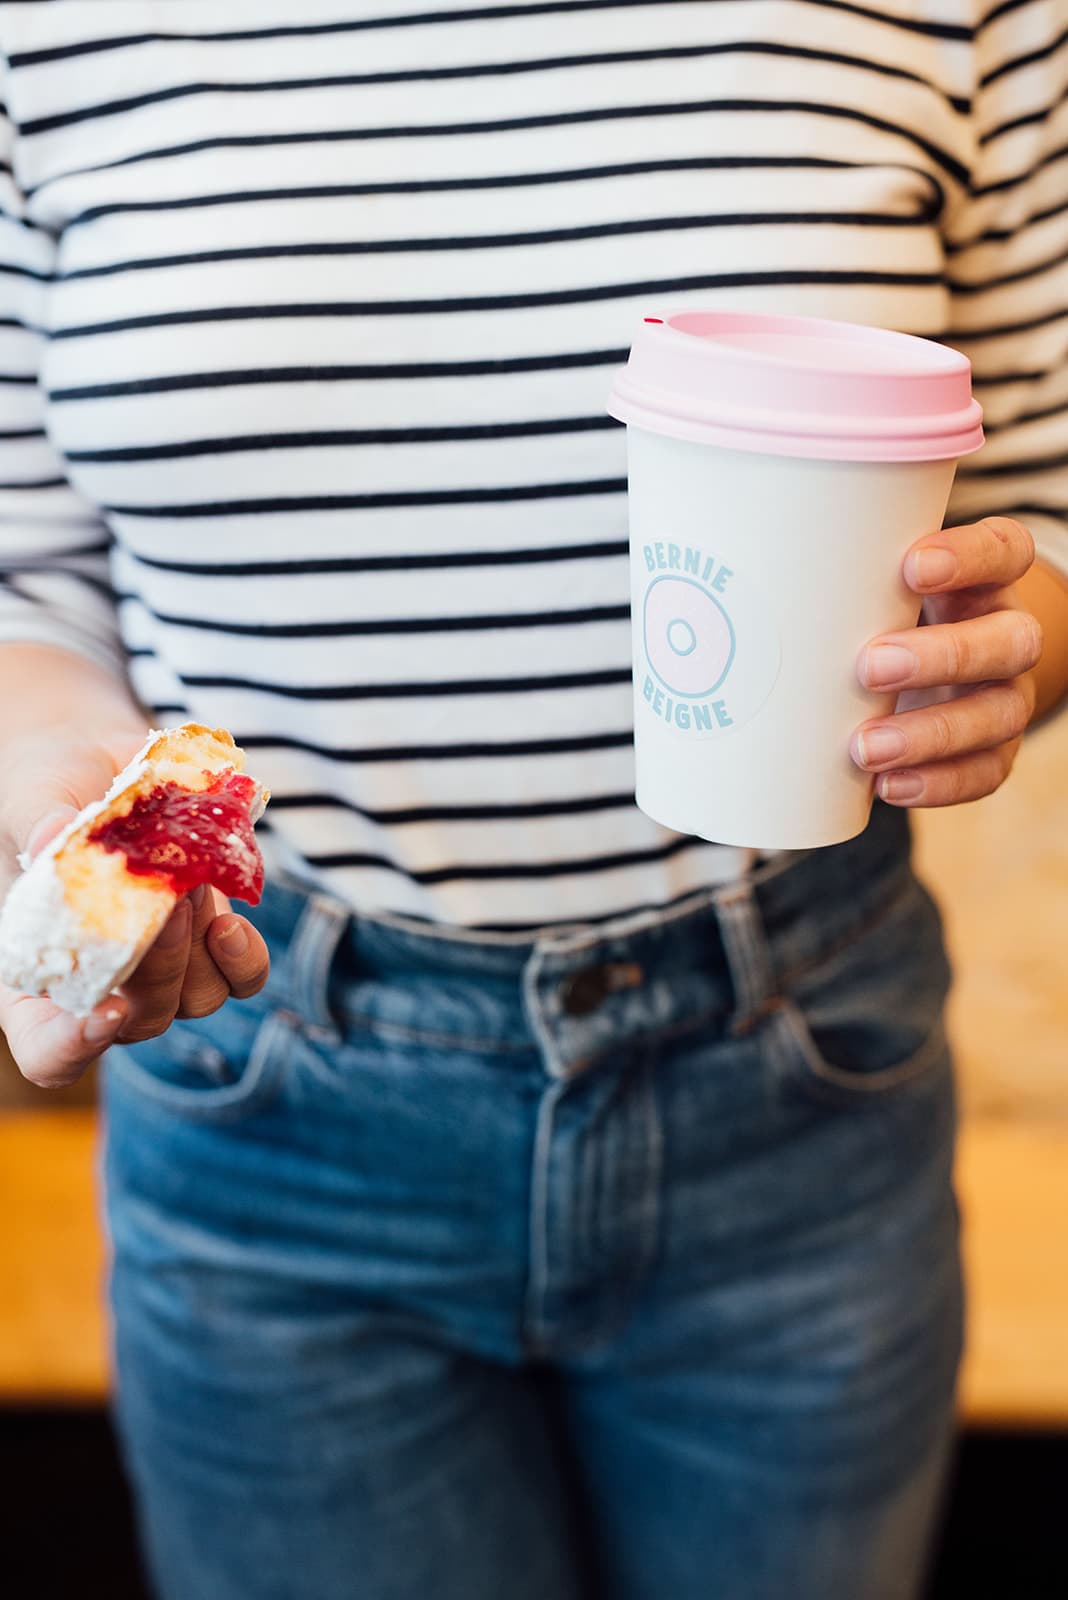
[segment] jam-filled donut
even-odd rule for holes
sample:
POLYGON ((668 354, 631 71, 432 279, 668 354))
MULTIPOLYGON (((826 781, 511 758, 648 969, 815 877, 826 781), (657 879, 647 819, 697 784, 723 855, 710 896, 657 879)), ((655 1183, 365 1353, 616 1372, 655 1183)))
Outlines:
POLYGON ((12 888, 0 914, 0 980, 26 994, 46 994, 74 1015, 84 1016, 132 972, 163 927, 181 895, 205 883, 254 905, 262 895, 264 867, 252 830, 267 803, 268 791, 242 771, 244 757, 227 731, 187 723, 175 729, 154 732, 101 800, 90 803, 39 853, 12 888))
POLYGON ((687 578, 667 576, 654 579, 646 591, 643 616, 645 652, 651 669, 666 688, 678 695, 698 697, 710 694, 721 684, 731 663, 734 644, 733 629, 724 610, 703 586, 687 578))

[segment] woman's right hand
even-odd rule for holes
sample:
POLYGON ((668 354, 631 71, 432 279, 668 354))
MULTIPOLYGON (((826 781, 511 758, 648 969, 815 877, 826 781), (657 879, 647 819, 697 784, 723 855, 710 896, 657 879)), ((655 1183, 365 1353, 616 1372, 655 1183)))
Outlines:
MULTIPOLYGON (((76 1018, 46 998, 26 996, 0 983, 0 1026, 22 1075, 43 1088, 73 1083, 110 1044, 147 1039, 163 1033, 176 1016, 205 1016, 217 1010, 231 994, 243 999, 264 987, 270 960, 262 937, 244 918, 231 913, 226 898, 207 887, 181 899, 157 939, 120 991, 105 998, 87 1018, 76 1018)), ((26 736, 3 748, 3 772, 0 776, 0 901, 19 874, 18 853, 36 854, 90 801, 99 798, 144 742, 147 729, 132 722, 110 728, 93 738, 81 730, 50 729, 47 735, 26 736)))

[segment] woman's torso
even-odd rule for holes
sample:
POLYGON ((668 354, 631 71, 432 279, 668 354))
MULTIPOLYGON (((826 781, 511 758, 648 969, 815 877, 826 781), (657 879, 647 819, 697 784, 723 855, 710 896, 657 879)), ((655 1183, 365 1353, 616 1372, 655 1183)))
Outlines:
POLYGON ((2 8, 19 167, 32 218, 60 237, 47 303, 47 424, 75 487, 102 511, 114 542, 111 568, 134 685, 158 722, 186 716, 230 727, 275 795, 270 815, 279 856, 355 904, 487 929, 596 918, 667 901, 738 871, 738 853, 669 833, 633 805, 624 434, 605 414, 606 393, 640 315, 652 306, 719 303, 847 318, 937 336, 946 321, 939 225, 965 177, 969 51, 947 5, 945 28, 926 31, 912 3, 880 11, 792 3, 530 6, 477 11, 445 3, 419 22, 404 3, 79 3, 2 8))

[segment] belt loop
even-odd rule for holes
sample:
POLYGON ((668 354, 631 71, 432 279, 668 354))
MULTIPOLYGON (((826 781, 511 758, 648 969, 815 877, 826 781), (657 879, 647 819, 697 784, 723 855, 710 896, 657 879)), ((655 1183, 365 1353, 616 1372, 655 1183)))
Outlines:
POLYGON ((329 1005, 330 973, 337 949, 353 915, 343 904, 324 895, 309 893, 294 930, 286 954, 286 972, 289 1003, 312 1031, 318 1030, 325 1036, 338 1037, 337 1024, 329 1005))
POLYGON ((736 1036, 748 1033, 771 1007, 775 997, 775 984, 765 930, 757 903, 753 883, 746 877, 731 884, 715 895, 713 902, 734 993, 735 1012, 730 1031, 736 1036))

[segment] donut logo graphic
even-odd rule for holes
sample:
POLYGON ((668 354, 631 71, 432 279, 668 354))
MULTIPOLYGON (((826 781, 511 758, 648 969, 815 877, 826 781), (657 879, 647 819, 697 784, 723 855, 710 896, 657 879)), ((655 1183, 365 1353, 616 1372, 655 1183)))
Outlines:
POLYGON ((780 639, 769 602, 730 563, 700 546, 657 540, 638 546, 632 607, 637 665, 635 688, 637 715, 652 715, 685 737, 721 736, 749 718, 765 700, 779 671, 780 639))
POLYGON ((721 603, 695 579, 665 576, 650 582, 645 594, 643 627, 646 656, 651 670, 665 688, 683 697, 698 698, 715 694, 728 675, 735 652, 735 633, 729 617, 721 603))

